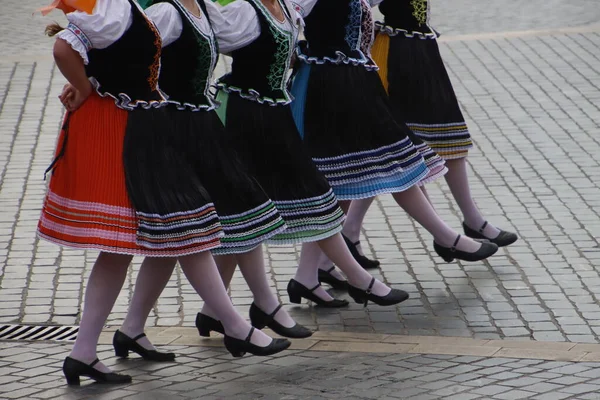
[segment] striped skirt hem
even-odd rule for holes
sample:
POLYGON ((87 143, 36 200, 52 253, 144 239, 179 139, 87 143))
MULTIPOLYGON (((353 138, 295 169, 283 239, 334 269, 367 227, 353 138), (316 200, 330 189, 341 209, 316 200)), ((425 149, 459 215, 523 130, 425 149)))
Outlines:
POLYGON ((432 182, 445 175, 449 171, 445 165, 445 160, 436 153, 425 143, 420 144, 415 146, 422 156, 429 171, 426 177, 422 179, 419 183, 419 185, 423 185, 432 182))
POLYGON ((393 175, 400 175, 399 179, 410 170, 422 162, 422 158, 419 152, 415 148, 409 138, 405 138, 393 144, 375 149, 347 154, 335 157, 325 158, 312 158, 318 169, 323 173, 332 187, 363 182, 367 184, 370 180, 374 180, 393 175))
POLYGON ((338 204, 337 199, 331 188, 328 192, 321 196, 311 198, 286 201, 275 201, 275 205, 286 223, 286 229, 272 238, 267 242, 283 244, 299 243, 319 240, 334 235, 341 226, 345 216, 338 204))
POLYGON ((373 179, 368 181, 351 184, 333 186, 333 190, 339 200, 357 200, 372 197, 383 194, 402 192, 419 183, 428 176, 429 170, 423 162, 420 165, 404 173, 401 177, 394 175, 373 179))
POLYGON ((232 215, 220 216, 221 224, 225 235, 221 240, 222 246, 218 249, 214 250, 212 254, 240 254, 245 253, 255 248, 270 238, 284 231, 287 227, 274 202, 269 201, 251 210, 240 214, 232 215))

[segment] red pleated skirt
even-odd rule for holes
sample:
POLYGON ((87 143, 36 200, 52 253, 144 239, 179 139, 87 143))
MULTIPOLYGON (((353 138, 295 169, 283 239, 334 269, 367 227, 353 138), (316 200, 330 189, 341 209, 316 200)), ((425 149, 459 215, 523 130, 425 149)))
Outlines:
POLYGON ((56 155, 58 159, 54 168, 38 226, 38 236, 51 242, 68 247, 97 250, 113 253, 161 257, 191 254, 215 248, 221 244, 219 238, 212 237, 203 242, 184 247, 168 248, 145 248, 137 243, 138 219, 127 194, 123 161, 123 146, 129 112, 116 107, 113 99, 92 94, 81 107, 70 116, 67 128, 61 131, 57 144, 56 155))

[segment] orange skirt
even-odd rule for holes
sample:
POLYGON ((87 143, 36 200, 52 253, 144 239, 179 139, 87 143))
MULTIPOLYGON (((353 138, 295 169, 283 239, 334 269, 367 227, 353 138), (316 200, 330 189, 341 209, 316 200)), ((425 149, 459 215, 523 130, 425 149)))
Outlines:
POLYGON ((129 113, 115 106, 113 99, 99 97, 94 93, 78 110, 71 114, 67 129, 60 132, 56 153, 57 157, 64 150, 54 168, 38 226, 38 236, 51 242, 68 247, 88 249, 123 254, 163 257, 172 257, 195 253, 219 247, 219 237, 184 247, 150 249, 139 245, 137 241, 138 221, 127 193, 123 161, 123 146, 129 113))

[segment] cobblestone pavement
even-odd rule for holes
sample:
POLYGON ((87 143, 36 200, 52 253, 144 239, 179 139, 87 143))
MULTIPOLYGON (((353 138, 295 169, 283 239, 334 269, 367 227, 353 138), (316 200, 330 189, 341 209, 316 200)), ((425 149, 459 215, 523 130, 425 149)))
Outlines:
MULTIPOLYGON (((484 40, 457 40, 445 42, 441 47, 477 145, 471 156, 474 195, 490 220, 504 228, 517 231, 523 239, 484 263, 464 264, 443 264, 431 254, 431 237, 400 210, 389 196, 380 198, 367 218, 365 236, 369 251, 383 261, 377 277, 410 292, 412 298, 397 308, 361 307, 356 304, 345 310, 320 310, 309 307, 290 308, 299 322, 318 329, 407 334, 458 336, 491 339, 518 337, 555 341, 597 342, 600 329, 600 306, 595 295, 600 292, 600 277, 594 266, 600 257, 596 238, 600 232, 600 217, 597 212, 600 144, 596 138, 600 123, 599 32, 585 30, 579 33, 501 37, 484 40)), ((62 109, 56 97, 64 81, 50 60, 32 58, 24 53, 0 62, 0 176, 0 269, 0 323, 77 324, 85 280, 96 254, 64 249, 34 239, 35 228, 44 192, 43 172, 51 158, 62 109)), ((148 323, 161 326, 191 325, 201 302, 179 272, 175 273, 148 323)), ((284 303, 288 301, 284 289, 297 264, 297 247, 273 247, 268 250, 270 276, 284 303)), ((461 223, 445 186, 437 184, 429 189, 438 211, 458 229, 461 223)), ((133 268, 109 322, 117 326, 124 316, 136 275, 133 268)), ((234 302, 245 313, 252 299, 249 291, 238 274, 231 289, 234 302)), ((28 27, 26 10, 36 8, 32 0, 13 4, 23 13, 20 18, 1 13, 0 30, 12 25, 12 17, 28 27)), ((24 33, 20 40, 24 48, 36 42, 24 33)), ((11 42, 2 43, 3 52, 11 55, 11 42)), ((596 7, 580 14, 590 18, 596 7)), ((545 14, 558 17, 552 6, 545 14)), ((588 3, 582 0, 572 7, 585 7, 588 3)))
MULTIPOLYGON (((432 253, 431 236, 415 224, 387 197, 380 197, 368 216, 363 240, 371 254, 383 261, 377 277, 410 292, 411 299, 396 308, 352 306, 345 310, 320 310, 316 307, 289 307, 284 289, 297 264, 298 247, 272 247, 267 250, 272 285, 298 322, 320 330, 436 336, 599 343, 600 329, 600 277, 596 267, 600 258, 597 238, 600 234, 600 155, 600 29, 573 29, 569 32, 498 35, 488 38, 455 36, 493 32, 558 29, 599 23, 600 11, 596 0, 556 1, 451 0, 434 2, 434 25, 443 32, 441 48, 476 144, 471 156, 473 194, 488 218, 501 227, 518 232, 522 240, 485 262, 444 264, 432 253)), ((411 398, 529 398, 598 398, 599 364, 424 355, 294 352, 257 364, 255 359, 232 360, 220 350, 173 346, 182 355, 175 366, 144 365, 136 361, 117 363, 145 382, 119 389, 67 389, 56 378, 66 345, 0 343, 0 398, 119 398, 128 395, 160 398, 194 398, 207 395, 217 398, 411 398)), ((35 229, 45 189, 43 173, 51 159, 62 110, 56 98, 64 82, 50 59, 51 42, 40 35, 49 19, 31 15, 31 11, 45 3, 28 0, 2 0, 0 7, 0 185, 0 324, 78 324, 85 282, 96 253, 59 248, 35 239, 35 229)), ((201 303, 183 276, 177 270, 149 319, 150 326, 191 326, 201 303)), ((461 221, 445 185, 434 184, 428 190, 440 214, 458 229, 461 221)), ((108 324, 117 326, 125 315, 139 263, 137 259, 108 324)), ((233 301, 245 314, 252 298, 240 275, 236 275, 232 288, 233 301)))
POLYGON ((286 351, 282 356, 265 358, 258 365, 255 358, 233 359, 221 349, 175 346, 166 347, 178 354, 177 363, 149 363, 138 359, 122 360, 110 359, 112 349, 101 345, 101 356, 110 361, 111 369, 134 376, 133 384, 114 387, 94 384, 84 381, 81 387, 66 387, 59 367, 67 349, 65 345, 42 343, 15 346, 0 343, 0 399, 95 399, 100 400, 129 399, 133 400, 194 399, 212 400, 295 399, 391 399, 416 400, 449 399, 461 400, 482 399, 512 400, 521 399, 600 399, 600 363, 546 361, 531 359, 491 358, 467 356, 369 353, 338 353, 307 351, 286 351))

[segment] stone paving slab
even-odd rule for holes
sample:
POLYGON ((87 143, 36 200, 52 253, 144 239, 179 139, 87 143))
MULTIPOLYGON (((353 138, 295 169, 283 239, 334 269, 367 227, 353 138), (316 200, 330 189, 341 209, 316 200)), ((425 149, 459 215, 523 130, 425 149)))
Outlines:
POLYGON ((290 350, 274 357, 259 358, 255 357, 233 358, 221 348, 186 346, 164 346, 163 349, 178 353, 177 361, 173 363, 148 363, 136 357, 127 360, 115 359, 111 346, 100 345, 100 355, 113 370, 133 375, 133 384, 116 386, 98 385, 84 379, 81 387, 69 387, 65 385, 61 370, 62 361, 68 349, 68 345, 45 342, 41 343, 0 343, 0 399, 96 399, 100 400, 119 399, 231 399, 235 400, 266 399, 453 399, 592 399, 600 398, 600 362, 543 361, 539 359, 448 355, 444 354, 392 354, 383 352, 365 353, 290 350))

